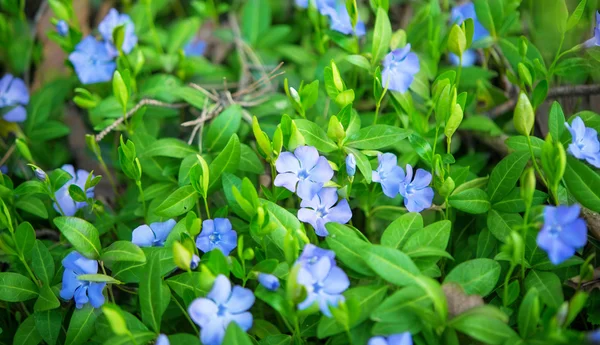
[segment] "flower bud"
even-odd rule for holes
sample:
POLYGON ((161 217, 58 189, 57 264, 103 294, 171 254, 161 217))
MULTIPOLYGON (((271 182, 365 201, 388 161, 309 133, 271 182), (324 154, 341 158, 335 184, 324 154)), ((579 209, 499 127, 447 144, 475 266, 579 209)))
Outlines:
POLYGON ((258 278, 259 283, 267 289, 271 291, 275 291, 280 287, 280 283, 278 278, 275 276, 271 274, 259 273, 258 278))
POLYGON ((333 78, 334 85, 339 92, 344 91, 344 87, 342 78, 335 62, 332 59, 331 64, 331 66, 333 78))
POLYGON ((356 169, 356 161, 354 155, 351 153, 347 155, 346 160, 346 171, 349 177, 353 177, 355 175, 356 169))
POLYGON ((183 270, 189 271, 191 264, 193 258, 191 253, 179 242, 175 241, 173 244, 173 256, 176 266, 183 270))
POLYGON ((194 254, 193 253, 192 259, 190 263, 190 269, 194 270, 195 269, 197 268, 200 262, 200 257, 194 254))
POLYGON ((451 138, 460 125, 462 121, 463 117, 463 111, 459 104, 454 104, 454 106, 448 119, 446 125, 444 132, 447 138, 451 138))
POLYGON ((296 89, 292 87, 289 88, 289 89, 291 97, 297 102, 300 103, 301 101, 300 97, 296 89))
POLYGON ((255 255, 254 250, 251 248, 246 248, 243 252, 243 259, 247 261, 254 259, 255 255))
POLYGON ((455 188, 455 184, 454 180, 450 177, 447 177, 441 186, 438 191, 439 195, 445 198, 446 197, 450 195, 455 188))
POLYGON ((518 133, 525 136, 529 136, 533 128, 535 117, 534 112, 532 106, 528 97, 525 93, 521 92, 517 103, 515 109, 513 119, 514 127, 518 133))
POLYGON ((343 126, 338 119, 337 116, 333 115, 330 119, 327 132, 328 137, 339 142, 340 142, 345 138, 346 134, 343 126))
POLYGON ((531 205, 536 186, 536 179, 534 169, 531 167, 524 171, 521 177, 520 184, 520 191, 521 197, 525 203, 527 207, 531 205))
POLYGON ((466 49, 467 42, 466 37, 464 32, 458 25, 454 24, 451 29, 448 41, 448 47, 451 52, 456 55, 460 57, 466 49))
POLYGON ((69 32, 69 27, 67 23, 63 20, 59 20, 56 24, 56 30, 59 35, 63 37, 67 36, 69 32))

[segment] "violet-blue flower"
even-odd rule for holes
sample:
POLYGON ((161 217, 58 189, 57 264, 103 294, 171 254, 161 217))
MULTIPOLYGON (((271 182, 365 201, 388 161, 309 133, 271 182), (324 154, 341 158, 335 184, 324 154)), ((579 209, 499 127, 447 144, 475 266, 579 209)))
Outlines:
POLYGON ((275 291, 280 287, 280 283, 278 278, 275 276, 271 274, 261 273, 259 273, 258 278, 259 283, 267 289, 271 291, 275 291))
POLYGON ((403 197, 405 206, 409 212, 420 212, 425 209, 431 207, 434 194, 433 189, 429 185, 432 179, 432 174, 422 169, 417 169, 417 170, 413 180, 413 169, 411 165, 406 165, 406 176, 403 182, 401 182, 399 192, 403 197))
POLYGON ((376 171, 372 171, 372 180, 381 184, 383 192, 387 197, 393 198, 398 194, 401 182, 405 179, 404 171, 397 165, 397 157, 391 153, 386 153, 378 155, 378 160, 379 163, 376 171))
POLYGON ((159 335, 156 341, 155 345, 170 345, 170 343, 168 337, 164 334, 159 334, 159 335))
POLYGON ((69 31, 69 27, 65 20, 59 20, 56 25, 56 29, 58 34, 61 36, 67 36, 67 35, 69 31))
POLYGON ((587 240, 587 227, 585 221, 579 217, 581 208, 576 204, 571 206, 563 205, 555 207, 551 206, 546 206, 544 210, 544 224, 537 237, 537 245, 545 251, 546 251, 551 262, 556 265, 560 264, 575 254, 576 249, 584 246, 587 240))
POLYGON ((335 260, 335 254, 332 250, 323 249, 312 244, 308 242, 304 247, 302 252, 300 256, 297 260, 297 262, 304 266, 309 265, 313 265, 317 263, 321 258, 325 257, 330 261, 332 265, 336 265, 335 260))
POLYGON ((184 55, 188 57, 192 57, 201 56, 203 55, 206 48, 206 42, 203 41, 196 38, 194 38, 188 42, 183 49, 184 55))
POLYGON ((29 103, 29 92, 23 80, 19 78, 17 78, 10 74, 5 74, 0 81, 0 114, 3 119, 8 122, 22 122, 26 120, 27 114, 25 106, 29 103))
POLYGON ((588 40, 584 43, 584 46, 589 48, 592 47, 596 46, 600 46, 600 11, 597 11, 595 17, 596 21, 594 29, 594 37, 588 40))
POLYGON ((191 303, 188 310, 191 319, 201 328, 200 333, 201 342, 205 345, 220 345, 224 338, 226 329, 230 322, 236 322, 240 328, 246 331, 252 327, 253 319, 252 314, 248 311, 255 302, 255 297, 251 290, 238 286, 231 287, 230 281, 223 275, 219 275, 215 280, 212 289, 205 298, 198 298, 191 303))
POLYGON ((90 84, 110 81, 116 68, 116 63, 113 57, 107 48, 107 45, 102 42, 98 41, 92 36, 88 36, 76 45, 75 49, 69 56, 69 60, 72 64, 79 79, 83 84, 90 84))
POLYGON ((349 154, 348 154, 345 161, 346 163, 346 171, 348 175, 348 176, 352 177, 355 175, 356 169, 356 160, 353 154, 351 153, 349 154))
POLYGON ((293 153, 289 152, 282 152, 279 156, 276 162, 276 167, 278 174, 274 181, 275 186, 283 187, 293 192, 297 192, 298 196, 303 199, 312 199, 322 188, 325 183, 331 180, 333 176, 333 170, 325 157, 319 155, 317 149, 311 146, 299 146, 293 153))
POLYGON ((117 10, 113 8, 107 14, 99 25, 98 29, 104 40, 108 43, 107 48, 112 56, 118 55, 118 51, 114 45, 113 34, 114 30, 118 27, 124 25, 125 30, 123 43, 121 49, 126 54, 130 53, 137 44, 138 39, 135 33, 135 27, 129 15, 125 14, 120 14, 117 10))
POLYGON ((325 227, 325 223, 332 222, 343 224, 347 223, 352 217, 352 213, 347 200, 343 199, 338 202, 337 188, 322 188, 314 198, 310 199, 302 199, 300 206, 302 207, 298 212, 298 219, 303 222, 311 224, 318 236, 327 236, 328 232, 325 227))
POLYGON ((386 55, 383 62, 382 81, 382 86, 387 88, 392 91, 404 93, 408 90, 414 79, 414 75, 420 71, 419 57, 414 53, 410 52, 411 46, 412 45, 408 44, 406 46, 400 49, 396 49, 386 55))
POLYGON ((216 249, 220 250, 226 257, 237 245, 237 232, 233 229, 230 221, 225 218, 216 218, 213 220, 209 219, 203 221, 202 230, 196 241, 196 245, 199 250, 206 252, 216 249))
MULTIPOLYGON (((476 51, 472 49, 469 49, 464 52, 463 51, 462 62, 462 66, 465 67, 473 66, 476 63, 477 59, 477 55, 476 51)), ((452 53, 449 54, 449 59, 452 65, 457 66, 459 65, 460 61, 459 57, 456 55, 452 53)))
POLYGON ((73 216, 77 210, 86 206, 87 202, 75 202, 70 195, 68 189, 70 185, 74 184, 84 190, 88 198, 94 198, 94 187, 85 190, 85 184, 89 174, 87 171, 80 169, 75 172, 73 165, 67 164, 60 168, 69 174, 73 177, 59 189, 55 193, 55 198, 57 203, 53 204, 55 210, 60 213, 61 211, 66 216, 73 216))
POLYGON ((104 303, 105 299, 102 292, 107 283, 103 282, 95 282, 82 280, 78 280, 78 276, 88 274, 98 274, 98 262, 84 257, 80 253, 73 251, 66 256, 62 261, 64 268, 63 278, 60 293, 60 297, 66 300, 74 299, 78 309, 80 309, 89 302, 95 308, 100 308, 104 303))
POLYGON ((367 345, 413 345, 412 337, 409 332, 403 332, 405 333, 394 334, 387 337, 380 336, 372 337, 369 341, 367 345))
POLYGON ((571 125, 565 122, 565 125, 571 134, 572 138, 572 142, 568 147, 568 152, 575 157, 582 160, 586 160, 590 164, 597 168, 600 168, 600 144, 596 130, 592 128, 586 127, 583 121, 580 117, 575 117, 571 125))
MULTIPOLYGON (((324 15, 324 11, 328 8, 333 7, 335 7, 336 1, 337 0, 314 0, 315 5, 317 9, 320 13, 324 15)), ((309 2, 312 2, 313 0, 295 0, 296 5, 302 8, 308 8, 309 4, 309 2)))
POLYGON ((317 302, 321 311, 326 317, 331 317, 330 306, 337 306, 339 302, 345 300, 342 294, 350 285, 349 279, 342 269, 332 263, 330 259, 326 257, 322 257, 314 265, 302 265, 298 271, 297 282, 306 288, 307 295, 306 299, 297 305, 300 310, 308 308, 317 302))
POLYGON ((349 14, 345 3, 339 3, 333 6, 329 6, 325 5, 322 9, 319 9, 322 14, 328 16, 330 20, 330 28, 333 30, 347 35, 354 34, 359 37, 364 36, 366 32, 365 26, 364 22, 358 20, 355 27, 353 28, 349 14))
POLYGON ((133 243, 140 247, 162 247, 167 238, 169 234, 176 224, 176 222, 174 219, 170 219, 164 222, 155 222, 148 225, 144 224, 139 226, 133 230, 132 235, 132 243, 133 243))

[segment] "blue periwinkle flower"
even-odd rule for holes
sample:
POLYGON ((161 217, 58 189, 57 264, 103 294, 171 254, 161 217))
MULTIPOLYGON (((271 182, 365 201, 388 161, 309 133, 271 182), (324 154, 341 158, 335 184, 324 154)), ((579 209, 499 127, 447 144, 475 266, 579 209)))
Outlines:
POLYGON ((0 114, 1 118, 8 122, 23 122, 26 120, 27 114, 25 106, 29 103, 29 92, 23 80, 19 78, 17 78, 10 74, 5 74, 0 81, 0 114))
POLYGON ((338 202, 337 188, 323 188, 313 199, 302 199, 300 206, 302 207, 298 212, 298 219, 303 222, 311 224, 315 230, 316 234, 320 236, 327 236, 328 232, 325 227, 325 223, 333 222, 344 224, 348 222, 352 217, 352 213, 346 198, 338 202))
POLYGON ((394 50, 387 54, 383 62, 382 81, 382 87, 390 89, 388 90, 404 93, 408 90, 414 79, 414 75, 419 72, 420 68, 418 56, 410 51, 412 45, 408 44, 403 48, 394 50))
POLYGON ((324 11, 328 8, 335 7, 336 3, 336 0, 295 0, 296 5, 303 8, 308 8, 309 4, 309 2, 314 2, 315 5, 317 9, 321 14, 325 15, 324 11))
POLYGON ((587 227, 585 221, 579 217, 581 209, 579 205, 569 206, 565 205, 555 207, 551 206, 546 206, 544 210, 544 224, 537 237, 537 245, 541 248, 546 251, 550 260, 553 264, 558 265, 574 255, 577 248, 583 247, 587 240, 587 227))
POLYGON ((337 306, 339 302, 345 300, 342 294, 350 285, 349 279, 342 269, 337 266, 328 257, 321 257, 315 264, 309 265, 302 265, 298 273, 297 282, 306 288, 307 295, 306 299, 297 305, 300 310, 308 308, 317 302, 321 311, 326 317, 331 317, 330 306, 337 306))
MULTIPOLYGON (((477 59, 477 55, 476 51, 472 49, 469 49, 464 52, 463 51, 462 62, 462 66, 465 67, 473 66, 476 63, 477 59)), ((458 56, 452 53, 449 54, 449 59, 452 65, 458 66, 460 62, 460 60, 458 56)))
POLYGON ((73 65, 76 73, 80 81, 84 84, 90 84, 110 81, 116 68, 116 63, 105 43, 98 41, 93 36, 88 36, 76 45, 75 49, 69 56, 69 60, 73 65))
POLYGON ((195 269, 197 268, 200 262, 200 257, 198 255, 194 254, 193 253, 192 259, 190 263, 190 269, 194 270, 195 269))
POLYGON ((57 22, 56 27, 57 33, 61 36, 67 36, 67 35, 69 31, 69 27, 67 23, 63 20, 61 20, 57 22))
POLYGON ((280 287, 280 283, 278 278, 275 276, 271 274, 261 273, 259 273, 258 278, 259 283, 267 289, 271 291, 275 291, 280 287))
POLYGON ((41 180, 39 181, 44 181, 47 179, 47 175, 44 170, 40 169, 41 168, 36 168, 34 171, 34 173, 37 179, 41 180))
POLYGON ((5 165, 1 166, 0 167, 0 171, 1 173, 6 175, 7 173, 8 175, 8 167, 5 165))
POLYGON ((348 176, 352 177, 355 175, 356 169, 356 161, 354 155, 351 153, 347 155, 346 160, 346 171, 348 175, 348 176))
POLYGON ((332 265, 335 265, 335 254, 333 251, 320 248, 308 242, 304 247, 302 252, 300 256, 297 260, 297 262, 304 266, 316 264, 321 258, 326 258, 330 261, 332 265))
POLYGON ((135 27, 129 15, 125 14, 120 14, 117 10, 113 8, 108 13, 99 25, 98 29, 104 40, 108 43, 107 48, 112 56, 118 55, 118 51, 114 45, 113 34, 114 30, 119 26, 125 25, 124 40, 121 49, 126 54, 130 53, 137 44, 138 39, 135 33, 135 27))
POLYGON ((477 41, 484 38, 489 36, 489 31, 478 21, 476 12, 474 4, 471 2, 467 2, 463 4, 455 7, 451 10, 451 19, 453 23, 460 25, 467 19, 473 19, 474 25, 473 41, 477 41))
POLYGON ((588 47, 600 46, 600 12, 596 12, 596 17, 595 15, 596 23, 594 29, 594 37, 588 40, 584 43, 584 46, 588 47))
POLYGON ((160 334, 157 339, 155 345, 170 345, 170 343, 168 337, 164 334, 160 334))
POLYGON ((216 249, 220 250, 226 257, 237 245, 237 232, 233 229, 230 221, 225 218, 216 218, 213 220, 208 219, 203 221, 202 230, 196 241, 196 245, 199 250, 206 252, 216 249))
POLYGON ((377 336, 370 339, 367 345, 412 345, 413 343, 411 334, 408 332, 403 332, 405 333, 394 334, 387 337, 377 336))
POLYGON ((572 142, 568 147, 568 152, 575 157, 582 160, 586 160, 590 164, 597 168, 600 168, 600 143, 598 139, 598 135, 596 130, 592 128, 586 127, 583 121, 580 117, 575 117, 570 126, 567 122, 565 124, 572 136, 572 142))
POLYGON ((140 247, 162 247, 167 238, 169 234, 176 224, 176 222, 173 218, 164 222, 155 222, 148 225, 144 224, 134 229, 132 233, 132 243, 133 243, 140 247))
POLYGON ((80 309, 89 302, 95 308, 101 307, 104 303, 105 299, 102 292, 107 283, 103 282, 93 282, 78 279, 78 276, 88 274, 98 274, 98 262, 84 257, 80 253, 73 251, 66 256, 62 261, 64 268, 62 287, 60 291, 60 297, 66 300, 75 299, 76 307, 80 309))
POLYGON ((206 48, 206 42, 203 41, 195 38, 194 38, 188 42, 183 49, 184 55, 188 57, 202 56, 203 55, 206 48))
POLYGON ((199 298, 193 301, 188 308, 188 312, 192 320, 201 328, 200 335, 201 342, 205 345, 220 345, 224 338, 226 329, 230 322, 235 322, 245 331, 249 330, 252 326, 253 320, 252 314, 248 311, 255 302, 255 297, 251 290, 238 286, 231 287, 230 281, 223 275, 219 275, 215 280, 212 289, 205 298, 199 298))
POLYGON ((319 155, 317 149, 311 146, 299 146, 293 153, 289 152, 282 152, 279 156, 276 162, 276 167, 278 174, 274 181, 275 186, 283 187, 293 192, 297 192, 298 196, 303 199, 307 199, 311 200, 322 188, 325 183, 331 180, 333 176, 333 170, 325 157, 319 155))
POLYGON ((372 172, 372 180, 381 184, 384 194, 392 199, 399 193, 400 183, 405 179, 404 172, 397 164, 397 157, 391 153, 386 153, 378 155, 378 169, 372 172))
POLYGON ((364 36, 366 32, 364 22, 359 20, 354 28, 352 26, 351 19, 348 12, 346 5, 343 3, 339 3, 333 6, 324 5, 322 9, 319 9, 322 14, 328 16, 330 19, 330 28, 335 31, 348 35, 350 34, 354 34, 359 37, 364 36))
POLYGON ((403 196, 405 206, 409 212, 420 212, 425 209, 431 207, 434 194, 433 189, 429 185, 432 179, 432 174, 422 169, 417 169, 417 170, 413 180, 413 169, 411 165, 406 165, 406 175, 404 181, 400 183, 399 193, 403 196))
POLYGON ((85 190, 85 183, 90 173, 84 170, 80 169, 75 172, 73 165, 62 165, 61 169, 67 172, 72 178, 59 189, 55 193, 55 198, 58 204, 54 203, 54 209, 58 212, 62 211, 65 216, 73 216, 77 210, 86 206, 87 202, 75 202, 71 197, 68 190, 70 185, 75 184, 85 191, 87 198, 94 198, 94 187, 85 190))

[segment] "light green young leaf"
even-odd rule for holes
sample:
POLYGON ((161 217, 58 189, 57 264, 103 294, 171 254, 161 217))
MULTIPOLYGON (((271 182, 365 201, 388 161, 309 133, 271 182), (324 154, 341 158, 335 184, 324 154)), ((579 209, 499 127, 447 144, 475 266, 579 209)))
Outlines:
POLYGON ((98 230, 90 223, 80 218, 74 217, 58 217, 54 219, 54 223, 61 232, 79 253, 90 259, 98 259, 101 251, 101 247, 98 230))

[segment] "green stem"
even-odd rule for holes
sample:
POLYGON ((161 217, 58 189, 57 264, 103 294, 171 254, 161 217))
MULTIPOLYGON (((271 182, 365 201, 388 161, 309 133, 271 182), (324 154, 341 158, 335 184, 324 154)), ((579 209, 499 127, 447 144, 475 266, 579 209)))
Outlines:
MULTIPOLYGON (((112 285, 110 284, 108 284, 108 293, 110 301, 112 301, 112 303, 115 303, 115 300, 112 289, 112 285)), ((104 265, 102 261, 100 261, 100 263, 101 269, 104 275, 107 275, 107 273, 104 267, 104 265)))
POLYGON ((373 125, 377 124, 378 117, 380 109, 380 102, 377 102, 375 112, 375 116, 373 121, 373 125))
POLYGON ((402 211, 406 212, 407 211, 405 207, 389 205, 384 205, 382 206, 378 206, 371 209, 369 213, 369 216, 373 216, 376 213, 380 211, 388 210, 395 211, 402 211))
POLYGON ((101 155, 98 155, 97 158, 102 168, 106 174, 109 181, 112 187, 115 194, 115 198, 117 197, 118 193, 117 187, 114 179, 101 155))
POLYGON ((146 217, 147 211, 145 198, 142 186, 140 180, 136 180, 136 184, 140 193, 140 197, 141 197, 143 204, 143 208, 144 218, 146 221, 146 217))
POLYGON ((533 151, 531 140, 529 135, 527 135, 527 141, 529 149, 533 164, 534 168, 540 177, 544 185, 548 187, 548 184, 542 172, 537 163, 537 161, 533 151))
POLYGON ((25 258, 20 255, 19 258, 25 267, 29 275, 39 288, 41 285, 40 283, 33 273, 30 267, 26 261, 25 258))
POLYGON ((554 70, 554 68, 562 54, 560 53, 564 42, 565 34, 563 33, 560 40, 559 46, 552 63, 548 71, 548 80, 550 83, 554 70))
MULTIPOLYGON (((272 163, 270 164, 271 168, 272 192, 272 196, 275 197, 276 187, 274 183, 276 175, 276 168, 274 164, 272 163)), ((276 200, 273 201, 276 202, 276 200)))
POLYGON ((203 197, 205 208, 206 214, 208 219, 212 218, 211 217, 208 204, 206 196, 204 199, 203 197))
POLYGON ((504 284, 503 299, 503 304, 506 308, 507 307, 508 297, 508 289, 509 281, 516 265, 514 264, 512 262, 508 272, 505 278, 504 284))
POLYGON ((462 56, 459 56, 459 64, 457 68, 457 73, 456 80, 455 84, 458 91, 458 87, 459 87, 462 70, 462 56))
POLYGON ((198 333, 199 331, 197 327, 193 321, 191 319, 188 314, 188 313, 178 300, 177 298, 173 298, 176 304, 182 312, 182 313, 186 318, 190 324, 193 328, 195 333, 198 333))

